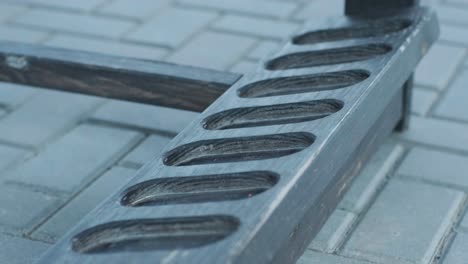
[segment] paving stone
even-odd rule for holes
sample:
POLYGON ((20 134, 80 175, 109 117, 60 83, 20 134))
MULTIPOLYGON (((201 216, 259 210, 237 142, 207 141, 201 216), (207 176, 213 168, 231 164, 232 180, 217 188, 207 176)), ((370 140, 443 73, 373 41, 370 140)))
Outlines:
POLYGON ((101 99, 85 96, 52 91, 42 91, 16 110, 0 120, 0 140, 32 147, 37 147, 43 144, 70 128, 80 120, 84 114, 95 108, 101 99))
POLYGON ((344 257, 340 256, 323 253, 321 253, 309 250, 306 250, 305 252, 298 261, 297 264, 370 264, 372 263, 362 260, 357 260, 344 257))
POLYGON ((461 120, 468 121, 467 107, 468 93, 468 70, 464 70, 462 73, 458 74, 455 80, 449 88, 447 92, 441 100, 436 109, 435 112, 436 116, 451 118, 461 120))
MULTIPOLYGON (((33 9, 16 18, 14 22, 18 24, 37 28, 41 28, 66 32, 73 33, 87 34, 105 37, 117 38, 134 27, 137 23, 117 19, 100 17, 87 15, 52 11, 41 9, 33 9)), ((87 2, 85 1, 59 1, 62 2, 87 2)))
POLYGON ((468 25, 468 9, 461 8, 444 4, 440 4, 433 7, 436 9, 437 15, 439 19, 442 23, 447 22, 466 24, 468 25))
POLYGON ((463 60, 465 56, 465 49, 463 48, 436 43, 428 52, 416 69, 415 80, 416 84, 434 88, 441 90, 445 88, 455 72, 458 66, 463 60))
MULTIPOLYGON (((464 45, 464 46, 468 45, 468 32, 465 27, 456 26, 444 24, 442 24, 441 27, 441 32, 440 39, 443 40, 456 44, 464 45)), ((452 63, 448 64, 449 65, 452 63)))
POLYGON ((169 8, 164 11, 153 19, 149 21, 125 38, 134 41, 162 45, 174 48, 179 46, 217 17, 217 13, 208 11, 196 10, 187 10, 175 8, 169 8))
POLYGON ((58 206, 60 201, 56 198, 52 196, 23 189, 20 189, 15 186, 2 184, 0 187, 0 230, 4 232, 18 234, 30 231, 33 227, 39 223, 53 210, 58 206))
POLYGON ((46 0, 48 1, 40 0, 26 0, 26 2, 36 5, 51 8, 56 8, 73 10, 80 11, 90 11, 106 1, 107 0, 90 0, 74 1, 52 0, 46 0))
POLYGON ((86 185, 111 166, 133 146, 135 145, 142 135, 133 131, 84 124, 77 127, 70 132, 50 145, 35 157, 29 160, 20 167, 7 173, 8 180, 60 191, 71 193, 75 192, 82 186, 86 185))
POLYGON ((263 0, 238 0, 234 1, 230 0, 182 0, 178 2, 191 6, 196 6, 206 8, 211 8, 222 11, 230 12, 238 12, 253 15, 257 15, 283 18, 288 16, 297 8, 297 4, 285 2, 278 2, 263 0))
POLYGON ((92 119, 110 122, 147 130, 176 134, 186 127, 195 117, 198 113, 168 108, 140 104, 120 101, 111 101, 103 106, 93 114, 92 119))
POLYGON ((468 177, 465 175, 468 170, 468 157, 420 148, 413 148, 408 154, 401 165, 397 172, 402 175, 428 180, 437 183, 442 183, 455 186, 468 187, 468 177))
POLYGON ((244 16, 234 15, 228 15, 230 14, 224 16, 213 25, 213 27, 219 30, 224 30, 232 32, 245 34, 250 35, 255 37, 259 37, 275 39, 284 39, 288 37, 294 33, 298 28, 298 24, 284 21, 273 20, 269 19, 263 19, 244 16))
POLYGON ((356 218, 354 214, 338 209, 337 209, 330 216, 325 224, 317 235, 308 247, 310 249, 314 249, 323 252, 332 253, 336 251, 340 245, 344 240, 346 236, 353 224, 356 218))
POLYGON ((168 61, 175 63, 222 70, 226 69, 234 63, 254 45, 255 41, 254 39, 247 37, 215 32, 205 32, 198 35, 186 45, 167 58, 168 61))
POLYGON ((160 59, 167 54, 167 50, 162 48, 154 47, 150 47, 133 44, 122 43, 113 41, 100 40, 61 35, 53 37, 45 43, 46 45, 63 48, 83 50, 85 51, 102 53, 117 56, 122 56, 143 59, 156 60, 160 59))
POLYGON ((248 54, 248 58, 254 60, 260 60, 264 59, 268 56, 277 51, 280 46, 280 44, 276 42, 267 40, 261 42, 248 54))
POLYGON ((402 156, 403 150, 402 146, 398 145, 391 141, 387 141, 372 157, 359 175, 354 180, 338 206, 341 209, 360 214, 363 210, 371 201, 375 196, 397 160, 402 156))
POLYGON ((237 63, 229 70, 232 72, 244 74, 252 73, 256 71, 259 66, 259 63, 255 62, 247 61, 241 61, 237 63))
MULTIPOLYGON (((10 165, 32 154, 32 153, 22 149, 3 145, 0 145, 0 171, 4 170, 6 168, 10 165)), ((3 173, 0 173, 0 180, 3 179, 3 173)))
POLYGON ((411 125, 409 130, 398 135, 401 139, 426 145, 435 146, 453 149, 453 150, 468 151, 468 125, 450 121, 412 116, 410 122, 411 125))
POLYGON ((23 264, 34 263, 40 256, 43 253, 48 249, 50 245, 42 242, 28 240, 23 238, 14 237, 6 235, 0 234, 0 244, 2 245, 0 248, 0 263, 17 264, 23 264))
POLYGON ((33 95, 37 92, 37 89, 31 87, 20 85, 8 83, 0 82, 0 104, 8 107, 9 108, 14 108, 23 103, 33 95))
POLYGON ((11 18, 13 18, 15 17, 22 12, 23 12, 27 9, 26 8, 25 6, 18 5, 14 5, 10 3, 0 3, 0 22, 3 22, 11 18))
POLYGON ((464 201, 464 194, 458 191, 426 184, 392 179, 376 200, 355 230, 346 244, 344 251, 345 255, 366 259, 380 263, 430 263, 435 255, 436 251, 444 238, 450 230, 452 223, 464 201))
POLYGON ((128 164, 137 166, 141 166, 145 164, 151 160, 156 158, 161 155, 162 151, 172 138, 158 135, 151 135, 138 146, 122 159, 121 164, 128 164))
POLYGON ((426 115, 430 108, 436 100, 438 95, 436 92, 424 89, 422 89, 414 88, 413 90, 411 110, 412 113, 415 114, 423 116, 426 115))
POLYGON ((468 1, 466 0, 446 0, 446 3, 453 4, 468 5, 468 1))
POLYGON ((344 8, 344 1, 340 0, 316 0, 318 1, 313 1, 303 8, 302 8, 295 14, 291 18, 293 19, 315 21, 322 21, 327 18, 331 16, 342 16, 344 8))
POLYGON ((104 201, 111 194, 117 191, 134 176, 135 176, 136 170, 114 167, 102 176, 59 211, 55 214, 36 230, 33 232, 32 237, 39 239, 43 239, 47 241, 54 242, 62 236, 83 218, 87 214, 92 210, 100 203, 104 201))
POLYGON ((27 29, 17 27, 7 26, 2 25, 1 27, 0 25, 0 39, 2 40, 18 42, 33 43, 38 43, 45 39, 48 35, 49 34, 47 32, 27 29))
POLYGON ((107 5, 99 9, 99 13, 102 14, 120 16, 140 20, 144 20, 165 8, 169 4, 169 0, 160 0, 156 1, 152 0, 138 0, 138 4, 133 0, 117 0, 111 2, 107 5))
POLYGON ((442 263, 445 264, 465 264, 467 263, 468 255, 468 250, 467 252, 468 245, 468 234, 460 233, 458 233, 455 238, 450 247, 442 263))
POLYGON ((460 223, 460 226, 468 230, 468 211, 464 213, 466 214, 465 215, 460 223))

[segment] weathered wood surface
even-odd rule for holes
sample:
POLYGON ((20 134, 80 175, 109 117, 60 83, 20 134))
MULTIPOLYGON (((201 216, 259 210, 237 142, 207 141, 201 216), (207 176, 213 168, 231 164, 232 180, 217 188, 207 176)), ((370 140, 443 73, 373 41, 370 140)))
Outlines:
POLYGON ((393 33, 378 27, 358 38, 353 38, 353 29, 375 21, 339 18, 320 27, 315 23, 305 27, 304 33, 326 28, 341 27, 330 35, 325 31, 307 34, 300 45, 289 44, 264 65, 269 68, 282 70, 265 70, 263 66, 254 74, 244 76, 196 119, 168 145, 164 154, 142 168, 130 183, 95 209, 43 256, 40 263, 291 263, 296 260, 336 206, 353 177, 359 172, 368 157, 402 117, 403 85, 439 34, 435 13, 425 8, 418 8, 388 19, 411 22, 405 28, 393 33), (305 109, 302 113, 287 108, 298 103, 305 109), (341 104, 323 104, 324 100, 332 100, 341 104), (354 47, 351 53, 346 52, 346 47, 354 47))
POLYGON ((16 83, 52 89, 124 100, 201 112, 221 95, 240 78, 238 74, 158 62, 111 56, 93 53, 45 47, 20 43, 0 41, 0 81, 16 83))

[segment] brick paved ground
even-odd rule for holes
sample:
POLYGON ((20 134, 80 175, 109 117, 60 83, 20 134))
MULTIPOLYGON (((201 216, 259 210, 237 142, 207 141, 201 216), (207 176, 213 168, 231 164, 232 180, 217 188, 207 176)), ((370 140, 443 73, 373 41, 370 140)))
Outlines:
MULTIPOLYGON (((468 217, 465 213, 468 188, 468 29, 468 0, 441 0, 435 2, 442 25, 442 37, 417 70, 411 130, 403 134, 392 136, 355 181, 344 199, 301 259, 299 263, 348 264, 427 263, 468 263, 468 217)), ((127 181, 144 162, 156 157, 167 142, 190 122, 196 113, 35 89, 27 87, 0 83, 0 245, 0 263, 30 263, 113 190, 127 181)), ((10 40, 148 59, 154 59, 238 72, 252 71, 259 60, 278 47, 283 39, 294 33, 306 18, 321 19, 327 14, 341 14, 342 1, 314 0, 84 0, 77 1, 45 0, 4 1, 0 2, 0 38, 10 40)))

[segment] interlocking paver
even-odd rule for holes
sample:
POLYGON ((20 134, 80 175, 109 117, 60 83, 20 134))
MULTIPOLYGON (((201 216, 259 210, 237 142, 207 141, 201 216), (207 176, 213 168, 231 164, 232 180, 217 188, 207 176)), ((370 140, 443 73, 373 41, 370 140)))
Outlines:
POLYGON ((53 196, 27 190, 11 185, 0 184, 0 230, 12 234, 21 234, 30 231, 34 226, 38 224, 53 210, 58 206, 60 200, 53 196))
POLYGON ((13 5, 10 3, 0 3, 0 22, 4 22, 7 20, 11 18, 13 18, 22 12, 23 12, 27 9, 26 8, 25 6, 17 5, 13 5))
POLYGON ((165 10, 153 19, 149 21, 132 33, 127 36, 126 38, 133 41, 162 45, 174 48, 180 46, 194 34, 200 30, 217 17, 217 13, 203 10, 188 10, 177 8, 170 8, 165 10))
POLYGON ((444 259, 442 263, 445 264, 466 264, 468 259, 468 234, 460 233, 458 233, 455 238, 444 259))
POLYGON ((291 19, 294 19, 312 21, 323 22, 323 20, 330 16, 341 16, 344 12, 344 5, 345 1, 337 0, 329 0, 327 1, 313 1, 303 8, 302 8, 295 14, 291 16, 291 19))
POLYGON ((20 85, 13 84, 9 83, 0 82, 0 104, 8 107, 9 108, 13 108, 23 103, 38 91, 31 87, 20 85))
POLYGON ((363 170, 356 178, 337 207, 359 214, 364 209, 376 194, 396 162, 399 159, 403 152, 403 148, 399 145, 393 144, 395 143, 390 141, 381 146, 380 148, 372 157, 363 170))
POLYGON ((464 24, 468 25, 468 11, 467 9, 459 8, 454 6, 450 6, 445 4, 440 4, 435 6, 434 6, 436 10, 438 17, 442 23, 447 22, 457 23, 464 24))
POLYGON ((103 175, 84 191, 82 192, 64 207, 50 218, 48 221, 33 232, 32 237, 52 242, 54 242, 63 235, 88 213, 111 194, 117 191, 135 175, 135 170, 117 167, 114 167, 103 175))
POLYGON ((84 114, 95 108, 102 99, 92 97, 52 91, 42 91, 29 100, 19 108, 0 120, 0 140, 33 147, 37 147, 59 135, 70 128, 80 120, 84 114))
POLYGON ((117 0, 111 2, 99 9, 98 13, 103 14, 109 15, 120 16, 140 20, 144 20, 153 15, 159 12, 167 6, 169 5, 170 0, 160 0, 156 1, 152 0, 139 0, 136 2, 133 0, 117 0))
POLYGON ((414 88, 412 98, 411 112, 414 114, 420 115, 422 116, 426 115, 430 108, 434 103, 437 99, 438 94, 436 92, 425 89, 422 89, 414 88))
POLYGON ((464 213, 466 214, 465 215, 460 223, 460 226, 464 228, 468 231, 468 211, 464 213))
POLYGON ((106 54, 120 56, 144 59, 153 60, 158 60, 167 54, 167 50, 162 48, 149 47, 138 45, 105 40, 99 40, 87 38, 74 37, 74 36, 60 35, 53 37, 43 44, 51 46, 70 49, 75 49, 106 54))
POLYGON ((283 39, 293 34, 298 28, 298 24, 285 21, 281 21, 268 19, 263 19, 244 16, 236 15, 225 15, 219 20, 214 23, 213 27, 219 30, 225 30, 231 32, 246 34, 251 36, 258 37, 277 39, 283 39))
MULTIPOLYGON (((31 153, 25 150, 18 148, 2 145, 0 145, 0 171, 2 171, 6 168, 13 163, 18 161, 19 160, 23 159, 28 156, 32 154, 31 153)), ((3 173, 0 173, 0 181, 2 181, 4 176, 3 173)))
POLYGON ((45 252, 49 247, 50 245, 42 242, 29 240, 28 239, 9 236, 8 235, 0 234, 0 263, 11 264, 25 264, 32 263, 39 258, 41 254, 45 252))
POLYGON ((237 63, 232 67, 231 67, 230 71, 233 72, 237 73, 246 74, 250 73, 255 72, 258 67, 259 67, 259 63, 255 62, 247 61, 241 61, 237 63))
POLYGON ((308 247, 308 248, 323 252, 332 253, 336 251, 340 245, 344 240, 347 233, 348 233, 356 218, 356 216, 352 213, 338 209, 333 212, 319 232, 308 247))
POLYGON ((45 39, 49 35, 47 32, 21 28, 16 27, 14 28, 11 26, 0 26, 0 39, 2 40, 18 42, 31 43, 39 43, 45 39))
POLYGON ((415 79, 415 83, 421 85, 434 88, 441 90, 445 88, 459 65, 464 59, 466 51, 464 48, 456 47, 443 44, 435 44, 429 51, 427 55, 423 59, 416 69, 415 79))
MULTIPOLYGON (((134 27, 137 23, 112 18, 102 17, 80 14, 60 12, 40 9, 34 9, 24 13, 14 20, 15 23, 30 27, 61 31, 64 32, 85 34, 115 38, 120 36, 134 27)), ((62 2, 76 2, 74 1, 59 1, 62 2)), ((79 3, 83 1, 75 1, 79 3)))
POLYGON ((468 44, 468 36, 466 33, 466 29, 465 27, 442 24, 441 28, 441 32, 440 39, 446 41, 456 44, 463 45, 466 47, 468 44))
POLYGON ((179 132, 189 124, 198 113, 167 108, 121 101, 111 101, 100 108, 93 114, 92 119, 104 121, 142 129, 173 134, 175 134, 179 132))
POLYGON ((468 170, 468 157, 437 151, 420 148, 413 148, 408 154, 401 165, 397 172, 400 174, 426 180, 437 183, 442 183, 455 186, 468 187, 468 177, 466 177, 466 173, 468 170))
POLYGON ((375 264, 373 263, 362 260, 358 260, 347 258, 340 256, 322 253, 317 252, 309 250, 306 250, 305 252, 298 261, 297 264, 375 264))
POLYGON ((234 1, 230 0, 180 0, 179 2, 186 5, 192 6, 196 6, 206 8, 211 8, 222 11, 233 12, 238 12, 251 15, 257 17, 260 15, 264 16, 284 18, 291 14, 298 6, 297 4, 291 2, 287 2, 260 0, 238 0, 234 1))
POLYGON ((438 116, 457 119, 459 120, 468 121, 468 112, 467 108, 468 92, 467 86, 468 80, 468 70, 464 70, 464 71, 457 75, 457 77, 453 84, 450 86, 448 92, 446 93, 437 107, 434 113, 438 116))
POLYGON ((464 201, 464 194, 458 191, 426 184, 392 179, 380 194, 351 236, 346 245, 344 251, 346 255, 367 259, 380 263, 428 263, 432 260, 441 240, 445 237, 450 230, 452 222, 464 201))
POLYGON ((7 176, 9 181, 19 182, 27 184, 71 193, 90 182, 113 164, 133 146, 135 145, 142 135, 136 132, 127 130, 96 126, 84 124, 79 126, 66 135, 50 145, 37 156, 29 160, 21 166, 9 172, 7 176))
POLYGON ((455 4, 468 5, 468 1, 466 0, 446 0, 447 3, 451 4, 455 4))
POLYGON ((170 142, 171 138, 169 137, 157 135, 152 135, 146 139, 141 143, 133 150, 120 161, 124 165, 126 164, 136 166, 141 166, 150 161, 160 156, 162 152, 166 145, 170 142))
POLYGON ((436 119, 413 116, 411 118, 411 129, 399 135, 399 138, 410 141, 426 145, 454 149, 452 150, 468 151, 468 125, 456 122, 436 119))
POLYGON ((179 64, 190 65, 221 70, 225 70, 235 62, 253 46, 256 41, 252 38, 223 33, 211 32, 204 32, 193 39, 189 43, 167 58, 168 61, 179 64))
POLYGON ((52 0, 27 0, 28 3, 40 6, 52 8, 68 9, 72 10, 81 11, 90 11, 106 1, 107 0, 90 0, 74 1, 52 0))
POLYGON ((276 42, 268 40, 266 40, 261 42, 248 54, 248 58, 254 60, 260 60, 264 59, 268 56, 277 51, 277 50, 280 46, 280 44, 276 42))

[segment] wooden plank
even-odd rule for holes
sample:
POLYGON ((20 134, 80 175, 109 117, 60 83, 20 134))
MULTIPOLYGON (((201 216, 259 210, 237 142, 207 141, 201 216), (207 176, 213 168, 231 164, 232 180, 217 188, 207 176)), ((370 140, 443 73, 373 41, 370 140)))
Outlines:
POLYGON ((329 30, 320 31, 316 23, 306 26, 304 32, 285 47, 269 61, 254 74, 244 76, 206 110, 188 127, 169 143, 163 156, 144 167, 128 185, 113 195, 85 218, 44 255, 39 263, 281 263, 291 263, 296 260, 336 206, 353 177, 357 174, 373 151, 394 128, 403 115, 403 84, 409 79, 417 64, 438 36, 437 20, 433 12, 425 8, 418 8, 377 23, 394 29, 373 26, 377 21, 370 21, 339 18, 322 27, 329 30), (354 38, 354 28, 369 30, 354 38))
POLYGON ((242 76, 237 74, 187 66, 111 56, 101 54, 45 47, 11 42, 0 41, 0 81, 16 83, 52 89, 144 103, 201 112, 222 94, 242 76))

